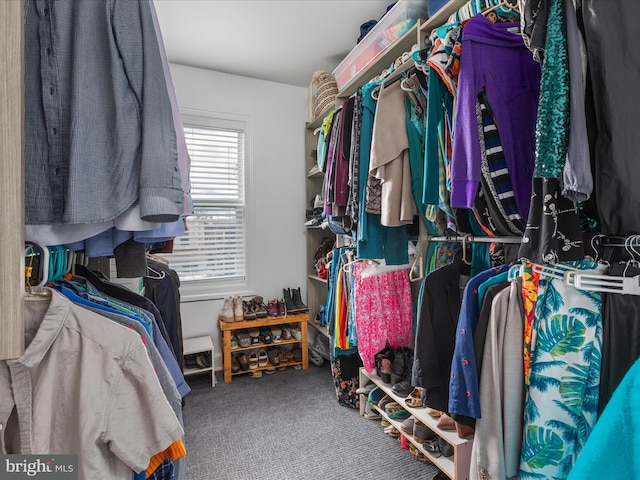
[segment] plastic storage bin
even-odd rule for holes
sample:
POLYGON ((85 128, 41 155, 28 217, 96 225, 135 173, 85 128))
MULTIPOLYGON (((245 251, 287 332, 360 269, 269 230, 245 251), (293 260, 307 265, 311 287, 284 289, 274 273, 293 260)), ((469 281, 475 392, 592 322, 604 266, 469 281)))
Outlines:
POLYGON ((444 5, 448 3, 449 0, 428 0, 428 16, 432 16, 441 9, 444 5))
POLYGON ((399 0, 367 34, 333 71, 339 89, 341 89, 361 71, 378 58, 386 48, 408 32, 419 18, 428 18, 428 0, 399 0))

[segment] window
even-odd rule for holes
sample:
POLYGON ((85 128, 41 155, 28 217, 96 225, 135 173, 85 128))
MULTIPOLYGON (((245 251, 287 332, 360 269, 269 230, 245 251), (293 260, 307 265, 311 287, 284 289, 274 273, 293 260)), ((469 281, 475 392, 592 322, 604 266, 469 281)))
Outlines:
POLYGON ((184 115, 185 138, 191 161, 190 172, 191 192, 195 213, 186 219, 187 230, 184 235, 175 239, 173 253, 169 256, 171 265, 185 285, 212 284, 230 285, 244 284, 246 275, 245 154, 245 130, 243 122, 184 115))

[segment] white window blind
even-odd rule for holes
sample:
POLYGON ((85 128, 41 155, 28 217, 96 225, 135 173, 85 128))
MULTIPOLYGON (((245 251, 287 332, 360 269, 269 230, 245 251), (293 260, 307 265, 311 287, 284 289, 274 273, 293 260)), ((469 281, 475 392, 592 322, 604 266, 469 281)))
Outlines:
POLYGON ((191 161, 190 173, 191 193, 194 205, 194 214, 186 219, 187 230, 184 235, 175 239, 173 253, 169 255, 171 266, 178 274, 182 282, 216 281, 241 282, 245 277, 246 263, 244 166, 245 168, 244 130, 237 128, 225 128, 191 124, 186 117, 184 126, 186 142, 191 161))

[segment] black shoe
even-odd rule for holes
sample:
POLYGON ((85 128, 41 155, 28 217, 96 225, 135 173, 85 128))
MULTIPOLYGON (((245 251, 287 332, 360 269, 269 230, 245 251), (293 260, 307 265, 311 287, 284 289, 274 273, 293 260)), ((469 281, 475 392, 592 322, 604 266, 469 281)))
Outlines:
POLYGON ((291 289, 292 297, 293 302, 297 309, 298 309, 298 313, 308 313, 309 310, 307 306, 302 302, 301 295, 301 290, 299 286, 297 289, 291 289))
POLYGON ((294 315, 300 313, 299 309, 294 302, 290 291, 287 287, 286 289, 283 289, 283 294, 285 303, 286 313, 289 314, 294 315))
POLYGON ((400 382, 393 385, 392 390, 399 395, 404 396, 406 396, 410 394, 413 390, 413 386, 412 386, 410 381, 406 380, 404 380, 400 382))

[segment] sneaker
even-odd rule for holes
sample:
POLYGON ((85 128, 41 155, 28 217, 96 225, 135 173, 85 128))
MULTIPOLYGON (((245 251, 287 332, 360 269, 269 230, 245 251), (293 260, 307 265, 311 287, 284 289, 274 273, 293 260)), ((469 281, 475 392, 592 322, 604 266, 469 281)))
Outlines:
POLYGON ((243 319, 246 320, 253 320, 257 319, 257 316, 255 312, 251 301, 244 301, 242 302, 243 306, 243 319))
POLYGON ((253 305, 253 309, 258 319, 259 318, 264 318, 268 316, 266 306, 264 303, 263 297, 259 296, 255 296, 253 300, 252 301, 253 305))
POLYGON ((286 308, 284 299, 276 299, 277 310, 277 314, 280 316, 284 316, 286 313, 286 308))
POLYGON ((278 307, 276 301, 277 300, 271 300, 267 303, 266 307, 266 311, 268 316, 278 316, 278 307))

